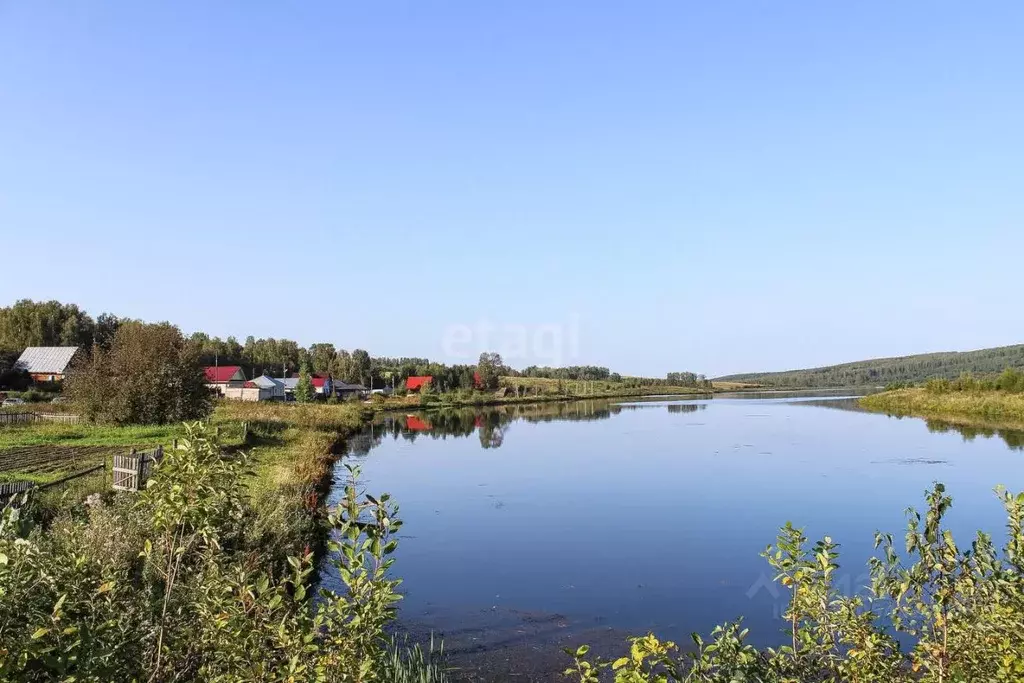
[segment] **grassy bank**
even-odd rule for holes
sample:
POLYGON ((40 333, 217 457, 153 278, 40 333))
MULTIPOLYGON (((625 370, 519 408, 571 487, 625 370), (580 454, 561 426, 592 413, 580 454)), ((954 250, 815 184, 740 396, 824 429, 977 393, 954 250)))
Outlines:
POLYGON ((339 441, 362 429, 373 412, 365 406, 357 403, 329 404, 305 404, 224 402, 216 409, 216 419, 227 422, 248 422, 250 426, 250 451, 256 466, 253 487, 258 490, 297 489, 306 494, 321 490, 329 480, 331 467, 335 459, 332 453, 339 441))
MULTIPOLYGON (((305 548, 321 549, 325 536, 321 531, 324 514, 323 501, 329 487, 337 442, 360 429, 372 412, 360 404, 310 405, 222 402, 210 417, 211 426, 220 432, 220 445, 230 450, 243 449, 250 453, 250 473, 246 478, 246 491, 257 520, 255 531, 263 537, 268 553, 283 558, 300 553, 305 548), (242 423, 249 423, 247 438, 244 442, 242 423)), ((167 447, 185 435, 182 425, 124 426, 81 424, 26 423, 0 427, 0 480, 47 482, 106 460, 108 470, 87 478, 88 487, 76 486, 75 494, 64 499, 59 495, 46 498, 59 507, 73 505, 90 493, 110 490, 109 473, 112 455, 134 448, 144 450, 160 445, 167 447)), ((57 509, 48 511, 47 516, 57 513, 57 509)))
MULTIPOLYGON (((654 386, 630 387, 621 382, 599 381, 590 382, 564 381, 541 378, 502 378, 502 387, 505 393, 464 390, 439 393, 414 394, 375 399, 367 405, 373 412, 447 408, 493 406, 583 400, 626 398, 665 395, 684 397, 702 397, 714 393, 693 387, 671 386, 654 386)), ((729 391, 732 386, 720 386, 716 385, 713 391, 729 391)))
POLYGON ((995 390, 989 391, 934 393, 922 388, 908 388, 871 395, 860 398, 860 404, 870 410, 901 416, 913 416, 938 419, 961 424, 985 424, 989 426, 1019 426, 1024 429, 1024 395, 995 390))

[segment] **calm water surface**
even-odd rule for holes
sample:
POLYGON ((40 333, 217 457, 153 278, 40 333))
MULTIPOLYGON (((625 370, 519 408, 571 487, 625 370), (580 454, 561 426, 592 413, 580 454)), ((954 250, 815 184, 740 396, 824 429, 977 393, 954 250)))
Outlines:
POLYGON ((997 484, 1024 490, 1020 433, 969 433, 916 419, 898 419, 860 411, 853 399, 761 397, 695 401, 587 402, 387 417, 352 445, 367 491, 391 493, 400 504, 404 527, 395 567, 404 580, 403 620, 449 631, 481 614, 553 615, 560 627, 599 627, 634 632, 652 630, 675 640, 743 615, 755 645, 778 644, 784 598, 770 586, 768 567, 759 555, 787 520, 804 527, 812 540, 827 534, 842 544, 840 580, 852 591, 862 586, 876 528, 903 535, 906 506, 922 504, 922 493, 934 480, 944 481, 955 500, 948 524, 963 542, 980 527, 1001 536, 1004 517, 991 489, 997 484))

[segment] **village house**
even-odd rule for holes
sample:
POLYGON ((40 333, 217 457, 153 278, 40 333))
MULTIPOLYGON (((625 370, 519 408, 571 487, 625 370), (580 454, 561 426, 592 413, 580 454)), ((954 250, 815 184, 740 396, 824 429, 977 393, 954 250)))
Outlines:
POLYGON ((370 393, 364 385, 358 384, 350 384, 339 381, 334 381, 334 393, 339 399, 358 398, 365 398, 370 393))
POLYGON ((290 378, 272 378, 276 381, 282 384, 286 400, 294 400, 294 394, 298 384, 299 378, 297 377, 290 378))
POLYGON ((261 390, 261 398, 258 400, 285 400, 286 394, 285 384, 283 380, 270 377, 266 375, 261 375, 253 380, 249 383, 261 390))
POLYGON ((311 378, 311 382, 313 386, 315 393, 318 397, 322 397, 326 398, 333 395, 334 387, 334 381, 328 376, 314 374, 311 378))
POLYGON ((221 396, 226 396, 226 389, 243 389, 247 380, 244 372, 240 366, 206 366, 204 370, 206 381, 206 386, 221 396))
POLYGON ((54 382, 63 380, 71 363, 78 353, 80 347, 72 346, 66 347, 28 347, 21 355, 15 365, 16 369, 28 372, 34 382, 54 382))
POLYGON ((433 377, 431 376, 411 376, 406 379, 406 389, 410 392, 419 392, 422 388, 424 386, 432 383, 433 377))
POLYGON ((314 375, 311 379, 316 394, 325 398, 336 397, 340 399, 357 398, 361 398, 368 394, 366 387, 360 384, 350 384, 333 378, 329 376, 314 375))

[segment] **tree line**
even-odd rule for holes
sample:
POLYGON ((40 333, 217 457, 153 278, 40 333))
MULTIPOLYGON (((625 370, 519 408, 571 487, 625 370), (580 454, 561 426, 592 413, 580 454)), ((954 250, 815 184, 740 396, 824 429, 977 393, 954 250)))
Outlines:
POLYGON ((667 383, 673 386, 693 387, 710 389, 713 383, 704 376, 706 375, 685 371, 687 372, 668 372, 666 379, 667 383))
POLYGON ((901 383, 920 383, 935 378, 955 379, 965 373, 984 375, 999 373, 1006 368, 1024 368, 1024 345, 1015 345, 964 352, 946 352, 867 360, 837 365, 780 372, 736 374, 716 378, 721 381, 749 382, 774 387, 804 388, 809 387, 880 386, 901 383))
MULTIPOLYGON (((195 361, 200 365, 241 366, 249 377, 267 374, 274 376, 293 375, 303 369, 312 374, 329 375, 335 379, 372 388, 399 387, 411 376, 432 376, 433 389, 440 391, 463 389, 497 389, 501 375, 569 380, 622 382, 627 387, 668 385, 687 375, 685 386, 699 386, 695 373, 669 373, 668 378, 625 377, 602 366, 576 366, 561 368, 531 366, 521 371, 509 367, 498 353, 484 353, 477 364, 445 364, 424 358, 371 356, 365 349, 347 350, 329 342, 317 342, 306 347, 291 339, 245 337, 244 342, 233 336, 223 339, 198 330, 184 338, 195 361)), ((55 301, 37 302, 26 299, 0 310, 0 375, 11 370, 19 354, 28 346, 78 346, 90 352, 93 347, 109 349, 119 327, 134 320, 104 313, 94 319, 76 305, 55 301)))

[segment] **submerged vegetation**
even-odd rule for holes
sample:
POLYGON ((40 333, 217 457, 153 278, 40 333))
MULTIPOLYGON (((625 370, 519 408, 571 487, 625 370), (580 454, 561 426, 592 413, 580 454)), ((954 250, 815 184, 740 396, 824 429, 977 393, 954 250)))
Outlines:
POLYGON ((613 661, 594 660, 587 645, 568 651, 575 661, 565 673, 581 683, 598 683, 604 671, 612 671, 616 683, 670 682, 709 683, 756 681, 760 683, 831 682, 943 683, 985 681, 1010 683, 1024 679, 1024 495, 997 490, 1008 517, 1006 546, 998 552, 990 535, 979 531, 969 546, 961 547, 942 523, 953 502, 940 483, 927 493, 925 511, 910 510, 905 542, 898 547, 891 534, 876 534, 875 545, 880 554, 870 561, 871 584, 868 596, 848 596, 837 590, 838 544, 827 536, 810 547, 802 531, 788 523, 763 554, 775 572, 775 580, 788 591, 789 601, 784 617, 788 625, 786 645, 759 651, 745 642, 747 632, 738 621, 715 628, 710 644, 694 633, 693 650, 680 657, 676 643, 659 641, 653 634, 632 639, 629 654, 613 661))

